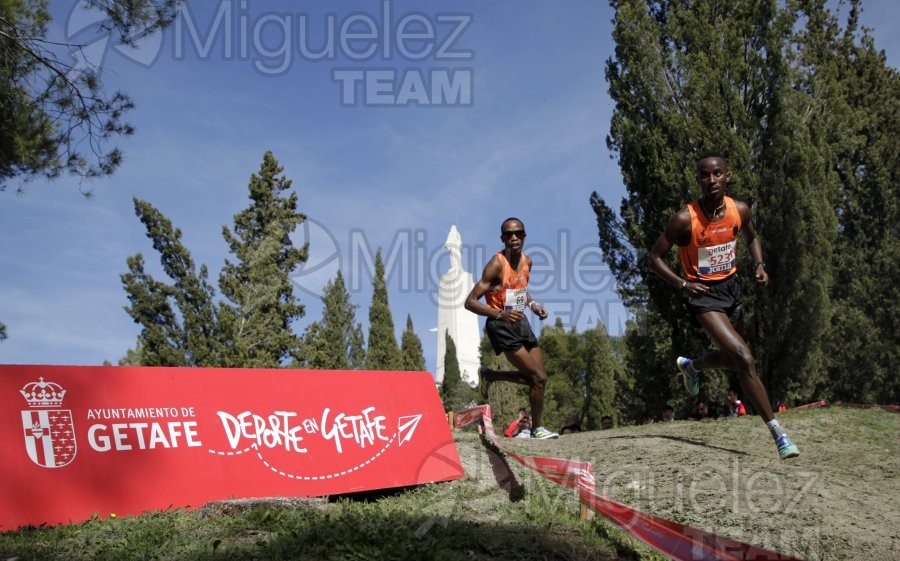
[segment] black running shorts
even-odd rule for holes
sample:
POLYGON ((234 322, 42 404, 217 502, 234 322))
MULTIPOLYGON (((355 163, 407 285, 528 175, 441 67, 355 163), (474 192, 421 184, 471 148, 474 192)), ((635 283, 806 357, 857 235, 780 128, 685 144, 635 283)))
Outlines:
POLYGON ((500 320, 489 318, 485 325, 485 330, 493 348, 494 352, 498 355, 505 352, 514 352, 523 346, 528 350, 538 346, 538 341, 534 334, 528 321, 524 318, 518 322, 513 324, 500 320))
POLYGON ((704 296, 695 299, 687 298, 686 303, 693 318, 702 313, 712 311, 724 312, 734 324, 741 318, 743 310, 741 299, 742 293, 737 273, 723 280, 711 283, 707 282, 701 282, 710 288, 704 296))

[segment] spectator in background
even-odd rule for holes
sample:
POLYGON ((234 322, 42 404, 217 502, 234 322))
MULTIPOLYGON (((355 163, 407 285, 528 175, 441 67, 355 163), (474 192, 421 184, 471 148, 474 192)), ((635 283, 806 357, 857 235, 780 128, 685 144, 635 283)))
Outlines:
POLYGON ((707 419, 713 418, 710 412, 708 404, 702 400, 698 400, 695 404, 694 412, 690 418, 690 420, 701 421, 707 419))
POLYGON ((572 423, 568 423, 561 427, 559 434, 569 434, 581 432, 581 427, 579 423, 575 422, 570 422, 572 423))
POLYGON ((666 422, 675 421, 675 414, 674 409, 671 405, 667 405, 662 409, 661 416, 661 421, 666 422))
POLYGON ((510 424, 504 432, 504 436, 511 438, 530 438, 531 420, 530 415, 528 410, 522 407, 519 411, 516 419, 510 423, 510 424))
POLYGON ((642 425, 648 424, 652 424, 654 421, 653 417, 649 412, 645 411, 646 412, 643 412, 639 421, 642 425))
POLYGON ((746 408, 738 398, 736 391, 732 389, 727 393, 728 417, 735 417, 747 415, 746 408))
POLYGON ((608 415, 606 415, 601 418, 600 426, 601 430, 606 430, 614 428, 614 423, 612 417, 608 415))

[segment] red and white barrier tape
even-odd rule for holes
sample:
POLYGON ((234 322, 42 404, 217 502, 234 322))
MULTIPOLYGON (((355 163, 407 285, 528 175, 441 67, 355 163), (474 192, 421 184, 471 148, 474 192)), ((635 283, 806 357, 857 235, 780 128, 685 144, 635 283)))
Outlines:
POLYGON ((481 419, 486 433, 498 448, 502 449, 507 455, 551 481, 566 487, 577 489, 581 502, 629 533, 664 554, 678 561, 800 561, 793 557, 688 526, 637 510, 629 506, 596 494, 593 468, 589 462, 585 462, 517 454, 504 449, 494 429, 489 405, 482 405, 455 413, 455 427, 459 428, 481 419))

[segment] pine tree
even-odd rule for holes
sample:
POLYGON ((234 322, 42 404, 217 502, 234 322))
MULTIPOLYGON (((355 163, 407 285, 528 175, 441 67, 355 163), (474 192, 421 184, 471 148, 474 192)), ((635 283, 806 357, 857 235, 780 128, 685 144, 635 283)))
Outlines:
POLYGON ((399 370, 401 366, 401 359, 394 329, 394 325, 388 301, 388 294, 384 276, 385 270, 380 247, 376 252, 372 302, 369 309, 369 326, 368 343, 365 360, 365 369, 370 370, 399 370))
MULTIPOLYGON (((100 70, 71 60, 71 53, 83 46, 61 44, 46 40, 52 17, 44 0, 0 0, 0 58, 3 70, 0 74, 0 160, 0 191, 4 190, 8 180, 19 176, 26 180, 41 176, 53 178, 65 173, 87 178, 109 175, 121 164, 122 156, 119 148, 104 149, 115 137, 134 133, 134 127, 123 120, 125 113, 134 107, 133 101, 123 92, 108 93, 103 89, 100 70), (60 47, 68 47, 70 52, 62 53, 60 47)), ((92 0, 87 7, 98 10, 102 23, 95 28, 100 34, 111 30, 113 43, 135 46, 136 41, 168 26, 174 19, 179 0, 92 0)))
POLYGON ((158 281, 145 271, 143 258, 140 253, 126 259, 129 272, 120 276, 130 303, 125 309, 142 328, 139 340, 142 346, 142 359, 145 365, 174 366, 219 366, 222 348, 216 321, 216 312, 213 305, 214 289, 208 282, 208 274, 205 264, 197 271, 189 252, 181 243, 181 231, 173 226, 170 220, 148 202, 134 198, 135 212, 146 228, 148 237, 152 240, 154 249, 159 252, 163 270, 172 281, 171 286, 158 281))
POLYGON ((271 153, 266 153, 259 176, 252 175, 250 185, 251 206, 235 216, 235 234, 224 228, 224 236, 239 261, 234 264, 226 261, 219 281, 223 294, 233 302, 214 305, 215 292, 209 281, 205 264, 197 269, 187 249, 181 242, 181 233, 162 213, 147 202, 135 199, 135 210, 160 257, 163 270, 173 283, 167 284, 157 280, 145 270, 143 255, 139 253, 127 258, 128 272, 120 276, 130 303, 126 310, 142 328, 135 354, 129 354, 128 360, 139 360, 144 365, 187 366, 278 367, 285 360, 296 357, 300 339, 291 331, 291 322, 302 314, 303 308, 294 297, 288 276, 295 266, 306 258, 306 248, 294 249, 289 235, 305 217, 296 211, 296 193, 285 197, 280 193, 290 188, 290 181, 277 176, 281 171, 271 153))
POLYGON ((401 336, 401 351, 402 361, 401 370, 410 371, 425 371, 425 358, 421 341, 414 331, 411 315, 407 315, 406 329, 401 336))
POLYGON ((304 307, 295 297, 290 275, 296 266, 307 259, 308 247, 294 248, 290 235, 307 218, 297 210, 297 193, 290 191, 292 182, 283 175, 283 170, 271 152, 265 152, 258 174, 251 175, 249 186, 250 206, 234 216, 234 232, 223 226, 222 234, 237 262, 226 261, 219 277, 219 288, 228 301, 220 304, 219 315, 222 329, 230 343, 225 359, 228 366, 275 368, 299 354, 301 338, 293 332, 292 323, 304 315, 304 307))
POLYGON ((341 272, 338 271, 334 280, 325 285, 322 298, 324 303, 322 319, 309 325, 304 334, 302 348, 302 363, 305 368, 341 370, 361 368, 364 360, 363 338, 362 329, 355 319, 356 305, 352 304, 341 272))

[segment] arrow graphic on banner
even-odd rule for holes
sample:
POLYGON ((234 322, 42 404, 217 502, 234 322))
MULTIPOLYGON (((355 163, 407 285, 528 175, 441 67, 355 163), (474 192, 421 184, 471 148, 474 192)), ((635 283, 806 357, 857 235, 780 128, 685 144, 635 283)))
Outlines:
POLYGON ((398 431, 400 438, 398 446, 402 446, 405 442, 409 441, 412 437, 422 416, 421 414, 409 416, 399 417, 398 422, 398 431))

